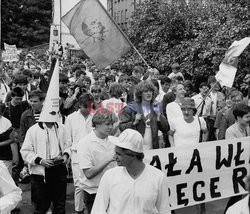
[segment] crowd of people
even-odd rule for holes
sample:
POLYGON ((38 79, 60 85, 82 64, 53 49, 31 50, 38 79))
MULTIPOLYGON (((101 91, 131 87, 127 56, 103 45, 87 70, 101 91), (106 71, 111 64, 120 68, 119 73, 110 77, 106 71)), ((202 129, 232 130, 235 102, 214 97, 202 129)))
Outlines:
MULTIPOLYGON (((39 59, 33 54, 27 54, 23 61, 4 64, 0 79, 0 161, 8 170, 17 186, 21 182, 31 182, 31 198, 35 214, 48 212, 53 202, 53 214, 65 214, 67 175, 72 171, 75 190, 74 194, 75 208, 76 213, 108 214, 147 213, 170 213, 167 184, 167 179, 162 172, 148 165, 143 162, 143 151, 153 149, 186 146, 208 141, 237 138, 250 136, 250 107, 248 86, 250 81, 250 75, 246 74, 240 88, 229 88, 221 87, 214 76, 209 76, 206 82, 200 82, 198 88, 194 88, 193 80, 185 80, 183 75, 180 71, 181 66, 176 62, 172 64, 172 72, 160 75, 159 70, 135 65, 128 74, 114 64, 100 71, 90 60, 74 59, 60 59, 59 90, 60 102, 59 121, 39 120, 55 63, 55 58, 39 59)), ((241 199, 241 195, 230 199, 227 208, 241 199)), ((9 192, 15 191, 19 194, 21 190, 10 180, 12 187, 9 192)), ((12 203, 11 210, 15 207, 12 203)))

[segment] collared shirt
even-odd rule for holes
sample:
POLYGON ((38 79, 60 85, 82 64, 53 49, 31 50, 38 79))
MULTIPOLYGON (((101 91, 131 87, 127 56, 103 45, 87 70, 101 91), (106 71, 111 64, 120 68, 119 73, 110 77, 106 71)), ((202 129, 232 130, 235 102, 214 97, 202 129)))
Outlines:
MULTIPOLYGON (((79 167, 81 170, 86 169, 88 169, 98 164, 103 161, 103 160, 107 155, 110 151, 114 151, 115 145, 108 141, 108 138, 102 139, 98 138, 93 130, 92 132, 83 138, 79 141, 78 146, 77 152, 79 163, 79 167)), ((90 179, 89 179, 84 175, 81 179, 81 184, 83 189, 90 194, 93 194, 97 192, 97 189, 99 185, 101 178, 106 170, 113 168, 116 164, 112 162, 108 165, 107 165, 105 169, 94 177, 90 179)))
POLYGON ((168 187, 167 181, 166 177, 163 172, 149 165, 146 165, 142 173, 138 178, 134 179, 130 176, 125 167, 116 167, 106 172, 101 180, 100 184, 94 204, 92 210, 91 214, 157 214, 170 214, 168 187))
POLYGON ((77 150, 77 145, 80 139, 84 137, 89 134, 93 130, 92 123, 92 119, 93 115, 91 114, 88 115, 87 120, 81 113, 79 109, 78 111, 73 113, 68 116, 65 124, 66 128, 68 131, 72 144, 72 150, 75 151, 77 150))
POLYGON ((206 97, 205 102, 202 113, 201 112, 203 104, 201 104, 203 100, 203 98, 201 94, 200 93, 192 97, 193 100, 194 98, 195 104, 196 109, 199 105, 199 109, 198 107, 196 115, 200 115, 201 116, 206 117, 211 115, 212 103, 212 101, 210 97, 206 97))
POLYGON ((50 128, 47 127, 45 123, 44 124, 44 129, 46 133, 47 137, 46 144, 47 142, 46 149, 46 158, 48 159, 52 159, 58 157, 62 152, 60 148, 59 143, 58 131, 56 129, 55 125, 54 125, 50 128))

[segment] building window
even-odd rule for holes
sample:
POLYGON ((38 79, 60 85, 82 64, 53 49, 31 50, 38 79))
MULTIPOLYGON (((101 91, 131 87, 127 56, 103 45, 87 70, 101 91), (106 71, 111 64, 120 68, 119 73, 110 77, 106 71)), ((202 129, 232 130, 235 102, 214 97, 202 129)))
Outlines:
POLYGON ((121 22, 123 22, 123 9, 121 12, 121 22))
POLYGON ((127 19, 127 9, 125 9, 124 20, 126 23, 127 19))
POLYGON ((117 23, 119 23, 120 10, 119 12, 118 10, 117 15, 117 23))

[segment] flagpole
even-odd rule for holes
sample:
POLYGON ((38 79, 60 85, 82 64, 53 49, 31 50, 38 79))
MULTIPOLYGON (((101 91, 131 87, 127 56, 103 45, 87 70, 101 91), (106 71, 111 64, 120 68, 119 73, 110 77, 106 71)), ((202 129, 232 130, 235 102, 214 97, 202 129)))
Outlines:
POLYGON ((148 68, 150 68, 150 66, 148 64, 136 48, 127 36, 122 30, 119 26, 113 19, 107 11, 99 0, 96 0, 102 8, 106 13, 108 16, 112 21, 118 29, 120 32, 125 38, 132 47, 136 52, 148 68))
POLYGON ((204 101, 205 103, 205 100, 209 95, 216 85, 216 84, 220 82, 217 81, 216 82, 213 86, 214 87, 211 87, 207 94, 206 94, 204 98, 201 99, 203 99, 201 103, 198 105, 196 109, 198 110, 202 104, 204 101))

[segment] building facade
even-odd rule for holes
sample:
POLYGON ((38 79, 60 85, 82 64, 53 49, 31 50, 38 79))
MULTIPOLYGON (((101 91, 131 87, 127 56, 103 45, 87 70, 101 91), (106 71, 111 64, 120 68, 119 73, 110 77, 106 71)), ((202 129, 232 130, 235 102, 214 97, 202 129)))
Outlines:
POLYGON ((107 0, 107 10, 108 12, 113 18, 116 22, 121 28, 121 29, 126 30, 127 28, 130 24, 131 18, 136 8, 135 8, 137 4, 139 4, 144 0, 107 0))
MULTIPOLYGON (((122 30, 126 30, 129 26, 131 22, 131 18, 133 14, 136 10, 136 6, 144 1, 145 0, 107 0, 107 10, 108 12, 113 18, 116 22, 121 28, 122 30)), ((208 0, 161 0, 169 3, 173 3, 188 4, 191 2, 199 3, 203 3, 203 4, 208 0)))

